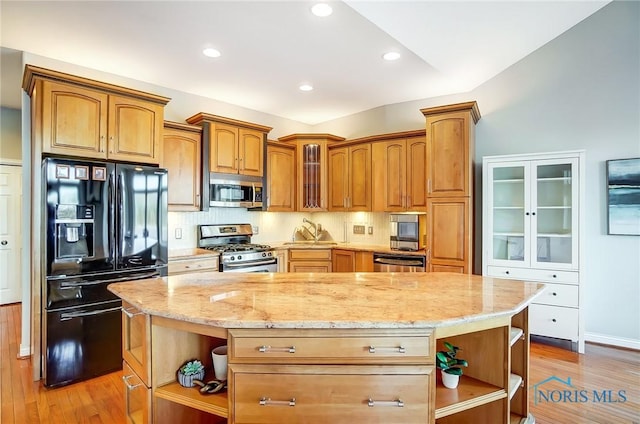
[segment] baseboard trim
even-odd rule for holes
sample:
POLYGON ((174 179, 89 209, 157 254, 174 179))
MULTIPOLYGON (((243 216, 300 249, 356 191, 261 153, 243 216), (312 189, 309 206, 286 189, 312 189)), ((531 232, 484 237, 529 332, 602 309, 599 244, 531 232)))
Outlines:
POLYGON ((640 351, 640 340, 630 339, 628 338, 614 337, 606 335, 594 333, 590 333, 586 332, 585 335, 585 341, 590 342, 608 345, 626 348, 640 351))
POLYGON ((25 358, 30 356, 31 354, 30 346, 26 346, 20 345, 20 347, 18 355, 19 358, 25 358))

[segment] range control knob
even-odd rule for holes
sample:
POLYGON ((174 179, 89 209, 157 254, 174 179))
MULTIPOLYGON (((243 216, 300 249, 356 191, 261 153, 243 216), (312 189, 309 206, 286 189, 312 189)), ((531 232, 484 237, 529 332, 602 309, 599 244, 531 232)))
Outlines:
POLYGON ((240 254, 237 259, 240 260, 242 259, 242 257, 240 254))
POLYGON ((266 257, 267 255, 266 251, 265 253, 264 251, 262 254, 262 257, 266 257))
POLYGON ((268 256, 270 257, 274 254, 272 252, 268 252, 268 256))
POLYGON ((230 258, 230 261, 234 261, 235 259, 234 255, 233 257, 232 255, 230 258))

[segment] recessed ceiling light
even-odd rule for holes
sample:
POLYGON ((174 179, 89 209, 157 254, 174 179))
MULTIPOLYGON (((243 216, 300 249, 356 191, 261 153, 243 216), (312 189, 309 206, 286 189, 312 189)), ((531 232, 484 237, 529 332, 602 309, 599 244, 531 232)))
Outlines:
POLYGON ((302 91, 311 91, 313 90, 313 86, 305 83, 300 85, 299 88, 302 91))
POLYGON ((332 7, 325 3, 318 3, 311 8, 312 13, 317 16, 320 17, 324 17, 328 16, 332 14, 332 7))
POLYGON ((387 52, 382 56, 384 60, 390 61, 394 61, 400 58, 400 54, 397 52, 387 52))
POLYGON ((216 49, 212 48, 204 48, 202 52, 204 55, 209 57, 216 58, 221 56, 221 52, 216 49))

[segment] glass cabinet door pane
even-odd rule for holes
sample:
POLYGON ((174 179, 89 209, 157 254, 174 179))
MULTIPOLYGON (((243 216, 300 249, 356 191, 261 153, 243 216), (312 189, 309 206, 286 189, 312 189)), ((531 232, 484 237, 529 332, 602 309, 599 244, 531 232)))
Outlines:
POLYGON ((572 186, 573 174, 572 163, 539 164, 535 167, 536 185, 535 215, 537 232, 536 249, 536 261, 570 264, 572 260, 573 215, 572 204, 572 186))
POLYGON ((508 166, 504 167, 494 167, 492 173, 493 179, 491 183, 493 187, 492 207, 493 211, 493 258, 502 260, 525 261, 525 222, 524 218, 525 198, 525 166, 508 166))
POLYGON ((303 173, 302 177, 303 181, 303 204, 305 208, 321 208, 321 171, 320 164, 322 159, 321 156, 321 149, 319 144, 305 144, 303 147, 302 157, 303 155, 303 166, 302 164, 303 173))

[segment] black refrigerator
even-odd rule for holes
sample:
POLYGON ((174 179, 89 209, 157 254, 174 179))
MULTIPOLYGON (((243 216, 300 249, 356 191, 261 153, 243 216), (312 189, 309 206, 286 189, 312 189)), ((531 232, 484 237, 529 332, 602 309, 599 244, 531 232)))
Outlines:
POLYGON ((155 167, 121 163, 80 161, 58 158, 48 158, 43 161, 43 185, 45 212, 45 279, 42 290, 43 306, 42 338, 43 348, 43 375, 46 387, 60 386, 105 374, 122 368, 122 334, 121 301, 106 288, 113 282, 159 277, 167 274, 167 170, 155 167))

